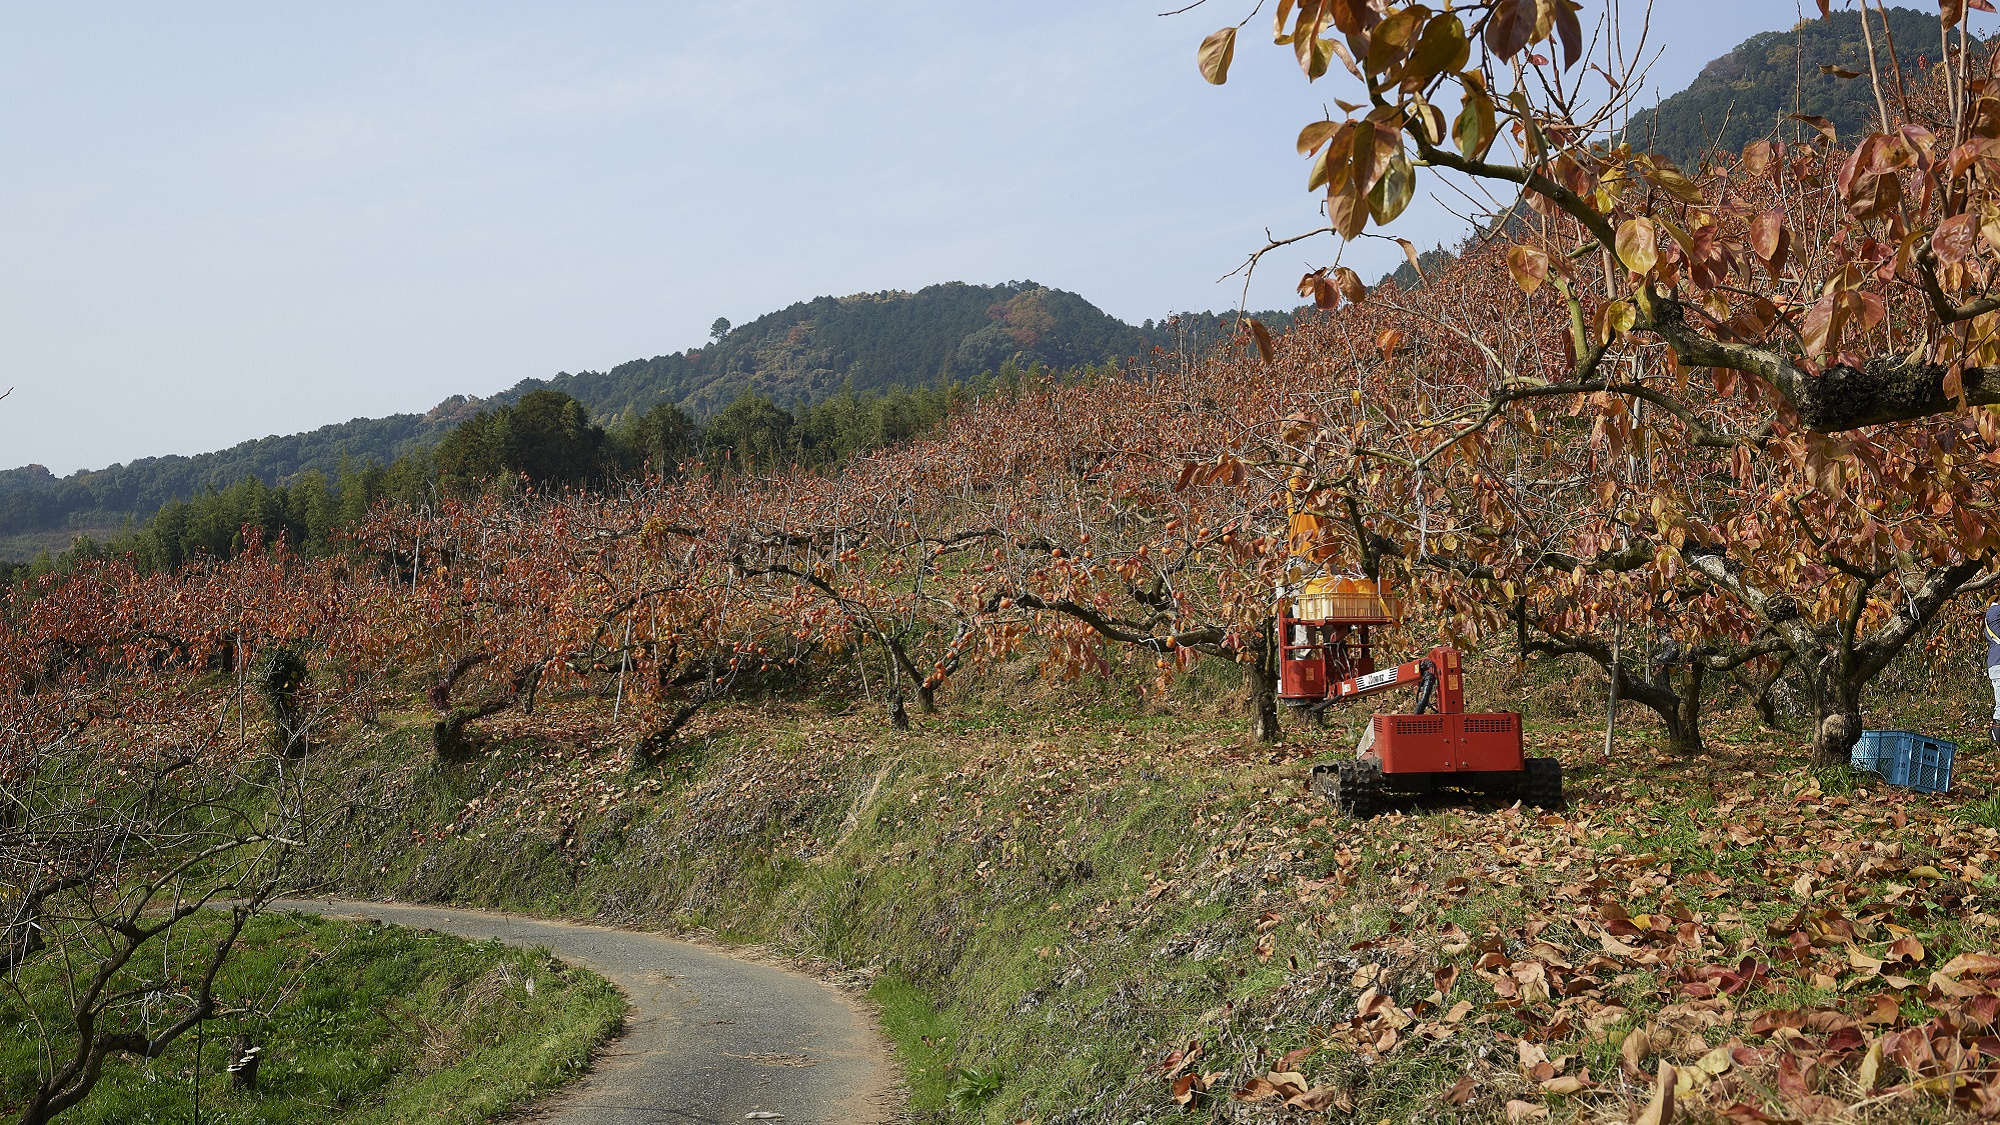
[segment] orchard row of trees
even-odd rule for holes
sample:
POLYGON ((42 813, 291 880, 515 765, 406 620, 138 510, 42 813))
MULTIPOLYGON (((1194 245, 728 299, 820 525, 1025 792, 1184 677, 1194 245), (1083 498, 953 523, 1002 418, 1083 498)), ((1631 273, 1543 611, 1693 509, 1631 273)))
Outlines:
MULTIPOLYGON (((657 469, 692 447, 685 418, 648 413, 613 441, 559 393, 540 392, 465 425, 438 448, 418 502, 373 504, 341 566, 393 579, 377 608, 427 596, 422 640, 399 643, 397 664, 429 659, 443 701, 493 688, 525 705, 544 675, 632 675, 687 688, 686 656, 738 670, 880 646, 921 706, 965 662, 1033 642, 1060 672, 1087 666, 1106 640, 1156 652, 1167 674, 1204 654, 1240 662, 1267 700, 1271 590, 1300 569, 1282 536, 1285 509, 1302 502, 1332 529, 1310 556, 1412 587, 1442 633, 1474 642, 1506 634, 1524 651, 1585 657, 1606 666, 1626 696, 1659 710, 1676 742, 1697 746, 1706 681, 1746 669, 1796 676, 1815 709, 1814 749, 1831 758, 1853 743, 1866 684, 1954 600, 1991 582, 1995 418, 1982 406, 2000 400, 2000 296, 1991 295, 2000 228, 1983 225, 2000 165, 2000 109, 1989 55, 1969 50, 1958 5, 1941 6, 1941 59, 1916 81, 1877 82, 1878 130, 1849 150, 1816 122, 1808 144, 1765 138, 1684 171, 1663 158, 1593 141, 1615 126, 1630 55, 1616 31, 1596 38, 1608 94, 1586 98, 1562 76, 1585 73, 1578 10, 1557 0, 1496 0, 1442 13, 1418 4, 1313 0, 1279 6, 1275 31, 1311 80, 1346 69, 1368 98, 1300 133, 1335 236, 1351 238, 1395 220, 1422 172, 1516 187, 1510 216, 1411 291, 1368 293, 1348 268, 1313 271, 1299 290, 1327 313, 1278 335, 1247 321, 1239 349, 1126 377, 1111 372, 961 405, 941 433, 815 475, 802 420, 748 397, 710 424, 706 452, 734 469, 576 493, 620 446, 657 469), (728 591, 730 602, 676 624, 635 618, 658 591, 728 591), (480 585, 515 573, 511 542, 539 542, 507 597, 480 585), (495 477, 542 485, 533 493, 484 488, 495 477), (1449 89, 1462 103, 1449 128, 1436 102, 1449 89), (462 617, 465 634, 448 643, 435 631, 462 617)), ((315 512, 354 511, 343 487, 279 507, 313 546, 315 512)), ((1225 79, 1238 29, 1224 28, 1202 46, 1204 74, 1225 79)))
MULTIPOLYGON (((1420 289, 1368 294, 1350 269, 1315 270, 1299 288, 1325 312, 1278 335, 1247 321, 1238 348, 958 403, 946 426, 897 447, 850 457, 841 473, 813 473, 804 420, 748 398, 710 424, 707 453, 733 468, 604 487, 604 451, 624 442, 660 468, 692 447, 685 420, 649 413, 615 442, 552 391, 470 422, 439 447, 425 496, 372 503, 344 555, 289 564, 343 577, 341 658, 429 684, 442 754, 464 754, 478 718, 532 701, 552 679, 605 687, 614 675, 662 718, 647 745, 666 746, 686 710, 759 676, 799 675, 870 650, 885 660, 891 692, 923 709, 966 666, 1032 647, 1056 675, 1087 671, 1112 643, 1146 650, 1166 678, 1206 657, 1235 661, 1250 679, 1260 735, 1276 733, 1270 614, 1274 587, 1301 575, 1283 518, 1295 503, 1322 515, 1326 538, 1304 554, 1406 588, 1442 636, 1597 662, 1684 747, 1700 746, 1703 700, 1715 676, 1794 677, 1812 706, 1814 752, 1836 759, 1855 741, 1866 686, 1957 599, 1994 581, 1996 418, 1982 404, 2000 397, 2000 297, 1989 296, 2000 232, 1980 225, 2000 160, 2000 99, 1985 93, 1993 61, 1960 49, 1879 104, 1885 129, 1844 150, 1828 130, 1797 146, 1763 138, 1693 169, 1587 139, 1612 120, 1556 82, 1583 58, 1569 5, 1505 1, 1453 10, 1334 2, 1281 5, 1278 30, 1313 78, 1344 57, 1370 93, 1366 116, 1310 124, 1302 134, 1337 235, 1392 221, 1420 170, 1517 185, 1524 210, 1428 273, 1420 289), (1449 141, 1433 99, 1448 85, 1463 101, 1449 141), (531 491, 483 487, 496 477, 540 484, 531 491)), ((346 486, 300 503, 303 544, 349 503, 346 486)), ((1234 30, 1203 49, 1208 74, 1224 76, 1234 30)))

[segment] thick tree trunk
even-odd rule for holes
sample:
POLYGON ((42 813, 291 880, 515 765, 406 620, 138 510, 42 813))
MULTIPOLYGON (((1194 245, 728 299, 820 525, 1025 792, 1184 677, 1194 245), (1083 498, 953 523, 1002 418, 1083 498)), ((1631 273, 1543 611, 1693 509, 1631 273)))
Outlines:
POLYGON ((1246 674, 1250 687, 1251 726, 1255 741, 1266 742, 1278 740, 1281 733, 1275 689, 1270 677, 1254 664, 1246 666, 1246 674))
POLYGON ((477 756, 477 748, 465 732, 470 723, 503 710, 513 702, 510 698, 492 698, 475 707, 458 707, 448 712, 433 723, 432 739, 435 752, 442 761, 463 762, 477 756))
POLYGON ((1666 727, 1670 751, 1691 756, 1703 753, 1705 748, 1700 729, 1702 698, 1706 669, 1699 661, 1691 661, 1687 664, 1680 691, 1673 693, 1674 702, 1672 706, 1660 711, 1666 727))
POLYGON ((1624 659, 1615 657, 1613 648, 1594 638, 1530 633, 1524 623, 1519 635, 1522 651, 1557 657, 1574 654, 1591 659, 1612 679, 1612 700, 1640 704, 1660 716, 1671 752, 1692 756, 1704 752, 1705 745, 1701 731, 1702 692, 1707 671, 1700 656, 1670 650, 1658 665, 1642 670, 1632 668, 1624 659), (1685 669, 1680 687, 1674 683, 1675 668, 1685 669))
MULTIPOLYGON (((888 649, 898 676, 907 676, 916 689, 916 709, 921 714, 935 714, 935 684, 930 683, 919 671, 899 639, 880 633, 878 637, 888 649)), ((900 679, 896 684, 896 697, 902 699, 900 679)))
POLYGON ((506 690, 471 706, 451 707, 450 698, 460 678, 471 668, 491 659, 491 654, 480 652, 463 657, 451 664, 439 682, 430 689, 430 700, 439 713, 432 730, 433 749, 441 760, 452 762, 464 761, 476 756, 476 748, 466 734, 466 727, 474 721, 497 713, 521 702, 532 708, 533 697, 546 660, 524 664, 515 671, 506 690))
POLYGON ((1811 748, 1812 760, 1817 765, 1843 764, 1850 761, 1852 748, 1858 741, 1863 728, 1859 702, 1861 684, 1851 682, 1826 665, 1836 664, 1836 658, 1829 656, 1809 679, 1814 716, 1811 748))
POLYGON ((1279 684, 1276 645, 1272 642, 1268 626, 1263 641, 1256 653, 1256 660, 1244 665, 1253 739, 1260 742, 1276 741, 1282 735, 1279 721, 1277 693, 1279 684))
POLYGON ((1672 676, 1672 666, 1664 667, 1653 679, 1643 679, 1621 664, 1615 667, 1619 695, 1625 700, 1643 705, 1659 716, 1665 731, 1670 752, 1683 755, 1699 754, 1705 749, 1701 729, 1700 670, 1689 676, 1694 693, 1691 697, 1676 689, 1672 676))
POLYGON ((1851 753, 1863 730, 1861 717, 1858 710, 1829 712, 1819 716, 1815 728, 1812 749, 1814 763, 1822 765, 1843 764, 1851 761, 1851 753))

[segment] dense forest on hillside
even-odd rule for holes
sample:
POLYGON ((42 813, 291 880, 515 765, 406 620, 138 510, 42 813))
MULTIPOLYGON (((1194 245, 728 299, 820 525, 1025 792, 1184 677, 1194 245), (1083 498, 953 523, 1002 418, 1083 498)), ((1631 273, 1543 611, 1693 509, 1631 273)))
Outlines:
POLYGON ((114 528, 132 518, 145 518, 171 500, 192 498, 252 476, 271 484, 306 471, 338 474, 343 461, 389 463, 419 444, 442 435, 459 418, 446 406, 425 415, 402 414, 376 419, 356 419, 305 433, 257 439, 220 451, 190 456, 150 457, 58 478, 39 464, 0 471, 0 545, 26 533, 62 528, 85 529, 114 528))
POLYGON ((1156 341, 1154 332, 1124 324, 1077 295, 1027 282, 982 286, 956 282, 927 287, 916 292, 881 292, 805 300, 737 327, 722 321, 710 346, 621 364, 605 372, 562 373, 549 380, 529 379, 495 398, 504 402, 544 386, 588 403, 599 416, 618 417, 671 401, 698 418, 720 411, 749 389, 785 407, 819 400, 846 386, 862 392, 924 385, 996 371, 1006 360, 1061 369, 1144 354, 1156 341))
MULTIPOLYGON (((1877 107, 1868 81, 1869 61, 1857 12, 1834 12, 1829 18, 1804 20, 1791 31, 1759 33, 1708 64, 1689 86, 1652 108, 1634 114, 1626 133, 1636 146, 1663 153, 1683 165, 1695 165, 1703 153, 1716 148, 1733 152, 1778 127, 1787 141, 1814 134, 1810 125, 1784 119, 1793 112, 1828 119, 1844 144, 1876 129, 1877 107)), ((1938 13, 1899 7, 1888 9, 1888 40, 1893 40, 1895 63, 1912 82, 1940 56, 1938 13)), ((1871 24, 1882 69, 1890 69, 1890 54, 1879 17, 1871 24)))
MULTIPOLYGON (((919 389, 861 393, 846 389, 823 401, 791 411, 748 391, 703 424, 669 402, 606 427, 592 421, 581 402, 547 388, 471 416, 433 445, 420 443, 386 466, 376 461, 343 459, 333 474, 312 467, 273 487, 253 474, 185 500, 169 500, 148 519, 102 539, 85 533, 60 550, 42 550, 27 562, 0 561, 0 584, 16 584, 101 559, 127 559, 145 573, 162 573, 198 559, 229 559, 254 543, 285 543, 309 558, 338 551, 344 533, 382 501, 412 506, 524 490, 612 490, 647 478, 672 479, 692 473, 731 476, 783 468, 832 473, 859 454, 905 442, 935 428, 954 408, 979 398, 1015 394, 1028 373, 1009 360, 996 377, 919 389)), ((1076 378, 1116 377, 1117 367, 1078 368, 1076 378)))
MULTIPOLYGON (((1111 317, 1078 295, 1024 281, 986 287, 953 282, 918 290, 815 298, 736 327, 719 320, 710 346, 621 364, 605 372, 562 373, 550 379, 527 379, 487 399, 455 394, 427 413, 354 420, 300 434, 267 437, 209 454, 147 458, 59 478, 37 465, 0 471, 0 558, 26 559, 47 548, 63 549, 72 534, 107 535, 135 521, 144 522, 172 501, 189 502, 233 488, 250 477, 274 490, 311 471, 331 482, 371 464, 386 467, 486 410, 515 404, 536 390, 554 390, 582 402, 593 422, 613 430, 632 426, 658 406, 674 404, 693 421, 711 420, 750 393, 788 411, 850 395, 944 386, 1008 368, 1068 370, 1145 355, 1155 347, 1191 356, 1230 333, 1236 313, 1187 313, 1134 327, 1111 317)), ((801 448, 832 448, 838 441, 811 428, 832 423, 807 412, 798 418, 801 448)), ((1290 313, 1270 311, 1253 314, 1277 330, 1291 325, 1290 313)))

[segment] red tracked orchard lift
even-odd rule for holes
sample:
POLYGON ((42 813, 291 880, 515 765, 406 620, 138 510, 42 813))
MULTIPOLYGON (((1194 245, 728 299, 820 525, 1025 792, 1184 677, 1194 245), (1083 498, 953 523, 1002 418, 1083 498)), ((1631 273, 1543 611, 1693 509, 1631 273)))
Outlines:
POLYGON ((1464 708, 1461 653, 1442 646, 1415 660, 1377 671, 1373 657, 1371 629, 1396 623, 1401 615, 1400 600, 1384 596, 1372 580, 1321 576, 1279 596, 1277 605, 1281 663, 1279 699, 1293 708, 1317 714, 1338 703, 1410 686, 1416 691, 1409 713, 1376 714, 1357 748, 1355 761, 1314 766, 1311 786, 1351 815, 1368 816, 1395 798, 1449 788, 1517 797, 1545 809, 1562 807, 1561 764, 1554 758, 1524 758, 1521 716, 1513 712, 1466 714, 1464 708))

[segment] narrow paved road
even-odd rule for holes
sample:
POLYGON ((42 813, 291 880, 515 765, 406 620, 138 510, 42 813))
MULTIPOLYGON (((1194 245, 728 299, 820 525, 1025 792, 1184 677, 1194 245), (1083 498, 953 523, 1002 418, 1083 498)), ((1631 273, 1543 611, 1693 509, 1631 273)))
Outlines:
POLYGON ((832 985, 653 934, 464 909, 328 899, 286 899, 275 908, 371 919, 519 946, 542 946, 613 981, 634 1005, 627 1032, 602 1053, 590 1073, 526 1116, 530 1121, 568 1125, 685 1125, 764 1120, 793 1125, 878 1125, 894 1120, 899 1105, 894 1070, 885 1044, 863 1012, 832 985))

